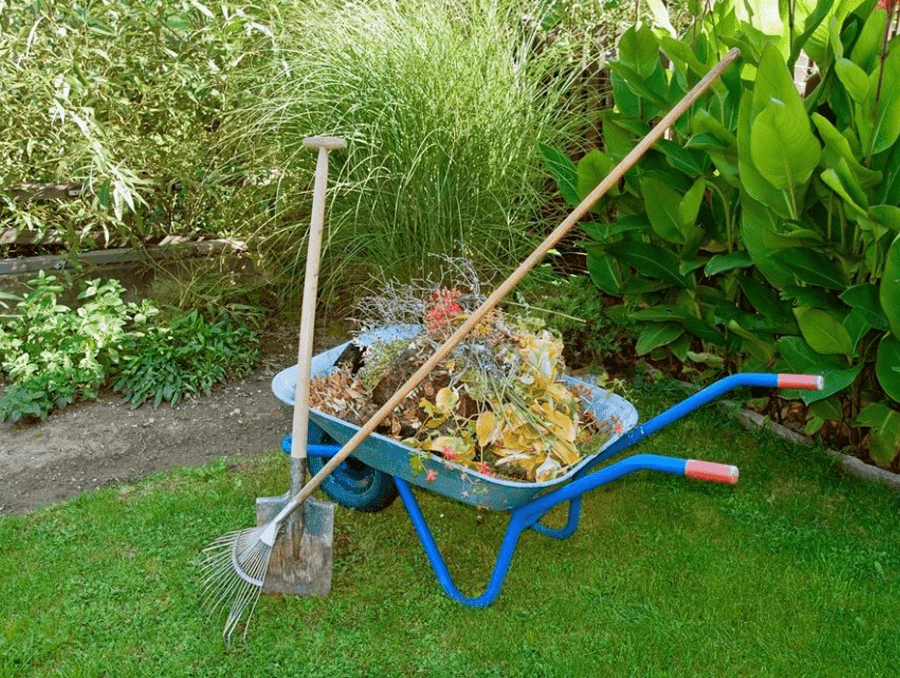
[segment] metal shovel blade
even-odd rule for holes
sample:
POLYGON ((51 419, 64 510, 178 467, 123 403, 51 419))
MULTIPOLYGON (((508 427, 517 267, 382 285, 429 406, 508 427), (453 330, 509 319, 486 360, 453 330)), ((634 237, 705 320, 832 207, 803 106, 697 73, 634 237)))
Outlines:
MULTIPOLYGON (((334 504, 310 497, 298 511, 290 515, 283 524, 281 534, 275 542, 262 589, 262 593, 275 593, 295 595, 325 595, 329 593, 331 584, 333 549, 334 504)), ((289 491, 279 497, 258 497, 256 501, 257 525, 261 527, 267 525, 289 501, 293 493, 289 491)), ((292 465, 304 461, 291 459, 292 465)))

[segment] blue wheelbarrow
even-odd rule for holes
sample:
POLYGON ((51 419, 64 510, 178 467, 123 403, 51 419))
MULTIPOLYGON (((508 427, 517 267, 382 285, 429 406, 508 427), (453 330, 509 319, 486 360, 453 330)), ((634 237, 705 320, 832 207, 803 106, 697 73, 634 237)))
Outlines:
MULTIPOLYGON (((441 586, 450 597, 470 607, 484 607, 497 599, 521 534, 526 528, 552 538, 563 539, 573 535, 580 521, 582 494, 637 471, 650 470, 713 482, 737 484, 739 469, 730 465, 651 454, 628 455, 594 471, 598 465, 614 457, 644 438, 733 389, 746 386, 791 389, 820 390, 824 387, 823 378, 817 375, 742 373, 723 378, 639 426, 636 408, 626 400, 591 383, 572 378, 566 381, 582 386, 584 407, 592 412, 598 422, 606 422, 613 434, 602 446, 559 477, 543 482, 520 482, 488 476, 427 452, 417 473, 410 467, 410 455, 422 453, 381 434, 373 433, 322 483, 321 488, 337 504, 361 511, 380 511, 400 496, 441 586), (507 510, 511 516, 491 577, 482 595, 467 597, 456 587, 410 486, 414 485, 486 510, 507 510), (561 528, 550 528, 539 522, 550 510, 563 503, 568 503, 567 520, 561 528)), ((317 473, 360 428, 355 425, 315 409, 310 409, 308 462, 310 473, 317 473)), ((272 382, 273 393, 284 403, 293 406, 297 367, 293 366, 277 374, 272 382)), ((375 341, 412 336, 418 329, 412 326, 397 326, 364 334, 352 342, 364 346, 375 341)), ((313 357, 311 378, 329 373, 351 341, 313 357)), ((282 441, 282 450, 290 454, 290 434, 282 441)))

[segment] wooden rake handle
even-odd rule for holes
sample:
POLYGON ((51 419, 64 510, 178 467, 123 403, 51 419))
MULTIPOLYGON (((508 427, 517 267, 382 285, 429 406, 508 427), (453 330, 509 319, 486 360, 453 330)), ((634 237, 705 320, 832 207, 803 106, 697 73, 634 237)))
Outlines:
POLYGON ((532 253, 463 323, 434 353, 395 393, 286 505, 273 522, 281 521, 307 499, 319 486, 425 378, 456 346, 562 238, 609 189, 617 184, 623 176, 694 102, 740 55, 739 49, 734 48, 676 104, 638 144, 532 253))

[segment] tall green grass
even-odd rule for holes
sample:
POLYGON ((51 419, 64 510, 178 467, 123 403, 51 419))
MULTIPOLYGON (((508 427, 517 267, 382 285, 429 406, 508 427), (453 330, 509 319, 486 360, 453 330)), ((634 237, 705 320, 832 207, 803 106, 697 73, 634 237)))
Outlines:
POLYGON ((348 151, 332 154, 330 214, 322 272, 325 290, 340 280, 345 288, 373 279, 427 275, 435 269, 434 254, 468 256, 489 273, 509 266, 531 249, 541 217, 545 176, 538 152, 539 142, 571 146, 583 131, 585 118, 576 101, 567 98, 579 71, 570 49, 545 38, 539 3, 498 0, 379 0, 345 3, 317 0, 285 8, 283 32, 271 54, 271 79, 262 86, 248 89, 246 103, 231 121, 231 142, 242 147, 259 170, 277 168, 278 193, 271 218, 257 232, 259 246, 287 282, 300 281, 314 154, 301 147, 303 137, 324 134, 346 137, 348 151))

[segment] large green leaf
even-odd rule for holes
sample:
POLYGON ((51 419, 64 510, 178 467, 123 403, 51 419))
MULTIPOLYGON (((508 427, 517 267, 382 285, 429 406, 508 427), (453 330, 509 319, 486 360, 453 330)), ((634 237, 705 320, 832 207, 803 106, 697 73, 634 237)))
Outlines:
POLYGON ((645 24, 639 24, 626 29, 620 37, 618 47, 618 61, 628 68, 636 72, 641 78, 647 78, 655 71, 660 68, 659 57, 659 42, 650 27, 645 24))
POLYGON ((635 348, 637 355, 644 355, 659 347, 664 346, 678 338, 684 333, 684 329, 680 324, 674 323, 663 323, 659 324, 655 324, 642 331, 637 341, 635 348))
POLYGON ((659 90, 661 85, 665 84, 664 78, 656 77, 656 73, 651 74, 652 81, 646 80, 636 71, 619 62, 611 62, 607 65, 613 73, 620 77, 622 82, 630 89, 633 94, 648 101, 658 108, 666 108, 669 103, 659 90))
POLYGON ((727 324, 728 329, 742 338, 742 345, 745 350, 763 364, 769 365, 775 357, 775 345, 771 342, 772 338, 770 334, 765 334, 761 335, 751 331, 743 327, 735 320, 731 320, 727 324))
POLYGON ((820 176, 823 182, 843 199, 852 210, 848 216, 855 214, 859 216, 866 216, 868 204, 866 196, 852 175, 848 176, 849 170, 845 161, 840 159, 837 167, 830 167, 822 172, 820 176))
POLYGON ((708 161, 703 153, 672 141, 662 139, 656 143, 655 148, 661 151, 665 156, 668 163, 675 169, 693 179, 705 174, 708 161))
POLYGON ((723 272, 739 268, 746 268, 752 266, 753 262, 749 254, 745 251, 738 251, 725 254, 718 254, 711 257, 704 267, 704 274, 707 276, 713 276, 723 272))
MULTIPOLYGON (((638 141, 648 133, 649 127, 637 118, 637 111, 630 115, 621 109, 618 113, 611 108, 599 114, 602 125, 603 138, 606 152, 616 161, 620 161, 632 150, 638 141)), ((613 80, 619 79, 617 75, 613 73, 613 80)))
POLYGON ((859 131, 865 157, 876 155, 890 148, 900 136, 900 89, 897 85, 900 81, 900 49, 892 49, 884 61, 883 74, 877 68, 869 77, 869 95, 856 117, 858 122, 872 120, 872 125, 859 125, 859 131), (880 79, 882 88, 877 88, 880 79))
POLYGON ((868 73, 855 63, 849 59, 840 56, 835 63, 835 71, 838 77, 850 96, 856 104, 863 104, 869 95, 869 80, 868 73))
POLYGON ((740 229, 743 242, 757 269, 774 287, 779 288, 795 282, 789 268, 775 260, 774 254, 766 244, 766 234, 775 232, 775 214, 764 205, 751 197, 748 191, 742 191, 741 198, 742 207, 740 229))
POLYGON ((859 141, 853 137, 854 133, 850 128, 846 129, 843 134, 827 119, 818 113, 813 112, 811 116, 812 120, 825 144, 822 160, 826 167, 835 167, 841 158, 847 163, 860 184, 865 188, 878 185, 882 178, 882 172, 869 169, 860 164, 857 159, 860 153, 859 149, 854 150, 846 134, 854 138, 854 142, 858 147, 859 141))
POLYGON ((859 358, 859 353, 857 348, 862 340, 873 327, 868 321, 865 314, 857 309, 851 309, 851 311, 845 315, 842 325, 848 333, 853 350, 850 354, 852 358, 859 358))
MULTIPOLYGON (((587 197, 609 174, 616 164, 608 155, 597 149, 592 149, 577 163, 577 192, 581 201, 587 197)), ((615 198, 619 193, 618 186, 614 186, 605 194, 615 198)))
POLYGON ((804 402, 809 403, 824 399, 843 390, 853 383, 864 366, 862 363, 854 366, 847 367, 841 364, 842 360, 816 353, 801 337, 787 336, 779 339, 777 345, 779 353, 794 372, 801 373, 814 373, 822 374, 824 378, 824 389, 820 391, 803 391, 797 393, 804 402))
POLYGON ((771 319, 779 324, 787 322, 795 326, 795 319, 788 309, 788 305, 782 302, 772 288, 765 283, 753 277, 744 275, 737 278, 738 284, 749 302, 758 313, 771 319))
POLYGON ((632 266, 643 276, 660 280, 670 285, 678 287, 688 287, 688 282, 679 272, 679 264, 678 257, 671 251, 649 243, 616 243, 605 246, 605 249, 616 258, 632 266))
POLYGON ((772 258, 791 271, 803 282, 828 289, 844 291, 847 286, 847 279, 844 271, 826 255, 816 251, 803 248, 794 248, 774 253, 772 258))
POLYGON ((605 293, 614 296, 619 294, 622 284, 621 275, 619 269, 619 265, 614 258, 605 253, 595 254, 589 252, 587 256, 587 270, 589 275, 596 286, 605 293))
POLYGON ((850 58, 865 72, 872 71, 881 49, 887 22, 887 11, 875 11, 870 13, 854 46, 850 58))
POLYGON ((822 23, 828 17, 834 4, 834 0, 819 0, 814 9, 805 19, 803 32, 794 41, 788 63, 793 65, 804 48, 815 62, 823 61, 824 56, 821 51, 824 44, 823 36, 828 25, 822 23))
POLYGON ((581 202, 577 185, 578 177, 577 168, 567 155, 556 149, 541 143, 539 149, 550 174, 556 181, 561 194, 568 205, 575 207, 581 202))
POLYGON ((750 115, 750 122, 754 121, 757 116, 774 102, 779 102, 785 108, 792 117, 799 118, 806 114, 806 109, 794 83, 792 74, 788 71, 785 61, 780 52, 776 47, 770 44, 763 51, 755 78, 750 115))
POLYGON ((881 226, 894 231, 900 231, 900 207, 892 205, 875 205, 869 207, 868 215, 871 220, 881 226))
POLYGON ((887 318, 881 307, 879 299, 879 287, 873 284, 869 283, 850 287, 839 295, 840 299, 864 315, 868 323, 873 327, 880 330, 888 330, 889 326, 887 318))
POLYGON ((682 199, 681 194, 659 179, 649 177, 642 180, 640 185, 646 211, 654 232, 665 241, 675 244, 684 244, 685 240, 682 232, 678 206, 682 199))
POLYGON ((898 235, 891 244, 886 257, 883 273, 879 289, 879 298, 881 307, 888 321, 891 330, 894 335, 900 337, 900 235, 898 235))
POLYGON ((778 189, 790 194, 795 205, 799 203, 803 187, 809 180, 820 159, 821 147, 811 131, 808 117, 805 112, 798 115, 780 102, 774 101, 758 115, 751 125, 750 150, 753 163, 766 180, 778 189))
POLYGON ((900 339, 889 333, 883 336, 879 344, 876 356, 876 363, 875 368, 878 381, 885 393, 895 401, 900 402, 900 339))
POLYGON ((751 146, 752 98, 745 96, 740 101, 737 138, 738 154, 738 163, 740 174, 740 183, 742 190, 760 204, 773 210, 781 216, 786 217, 791 215, 783 192, 777 189, 769 182, 765 178, 756 167, 752 159, 751 146))
POLYGON ((689 308, 682 306, 667 304, 657 304, 650 308, 629 312, 628 317, 632 320, 642 322, 679 322, 690 317, 693 317, 689 308))
POLYGON ((856 424, 862 426, 870 427, 869 436, 869 452, 872 458, 881 466, 888 466, 900 451, 900 413, 881 403, 872 403, 866 407, 857 415, 856 424))
POLYGON ((841 322, 826 311, 817 308, 801 306, 793 310, 803 337, 810 346, 818 353, 825 355, 843 355, 849 357, 853 354, 854 345, 848 332, 841 322))
POLYGON ((787 285, 780 290, 783 300, 794 302, 798 305, 803 305, 832 311, 837 317, 847 312, 846 304, 840 300, 835 291, 815 286, 787 285))

